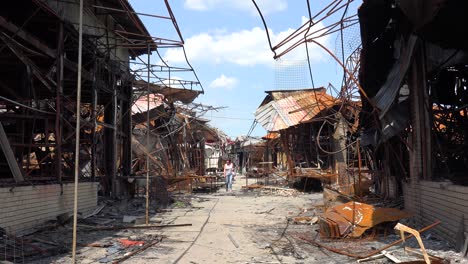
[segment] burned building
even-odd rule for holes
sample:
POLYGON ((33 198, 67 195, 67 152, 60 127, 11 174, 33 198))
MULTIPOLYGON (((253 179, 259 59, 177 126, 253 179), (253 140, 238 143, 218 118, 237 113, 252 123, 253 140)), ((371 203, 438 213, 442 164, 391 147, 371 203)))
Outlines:
MULTIPOLYGON (((462 19, 468 10, 468 4, 463 1, 448 0, 432 1, 408 0, 386 1, 367 1, 359 2, 334 0, 314 15, 309 9, 309 20, 276 45, 269 44, 275 58, 279 58, 303 44, 308 52, 308 44, 320 46, 343 70, 343 79, 340 91, 336 93, 337 100, 351 104, 359 101, 359 108, 354 119, 354 137, 349 145, 342 145, 342 153, 357 152, 357 162, 348 162, 345 176, 349 178, 358 168, 359 182, 366 173, 372 181, 372 192, 385 200, 403 204, 405 209, 413 213, 419 225, 426 225, 441 220, 441 224, 436 229, 440 236, 450 242, 459 244, 463 242, 463 230, 466 230, 467 186, 467 87, 466 83, 467 45, 465 36, 467 31, 462 19), (333 51, 317 39, 332 34, 337 34, 337 49, 333 51), (359 95, 357 101, 350 98, 359 95)), ((361 193, 351 191, 357 200, 362 198, 361 193)), ((336 152, 325 149, 324 153, 334 156, 336 152)), ((294 161, 289 161, 291 167, 295 166, 294 161)), ((265 27, 267 21, 262 17, 265 27)))
POLYGON ((467 48, 466 37, 467 30, 462 19, 468 10, 466 1, 446 1, 365 1, 358 10, 362 41, 361 65, 359 80, 362 87, 363 109, 359 126, 363 129, 363 143, 371 149, 378 165, 376 169, 384 171, 383 177, 390 183, 379 191, 383 193, 391 193, 395 196, 403 195, 406 209, 416 214, 416 219, 423 225, 438 219, 443 221, 437 229, 440 235, 453 243, 459 230, 467 229, 466 218, 468 201, 467 174, 468 155, 467 134, 467 87, 466 82, 467 48))
MULTIPOLYGON (((1 144, 0 167, 0 227, 11 232, 21 231, 72 210, 75 158, 79 154, 79 212, 84 213, 95 208, 98 194, 114 197, 128 196, 127 178, 134 174, 132 160, 132 106, 141 93, 142 74, 148 75, 148 81, 160 81, 159 91, 144 90, 145 92, 166 94, 167 99, 174 96, 167 84, 173 84, 155 75, 149 60, 143 62, 139 56, 148 55, 158 48, 183 46, 183 40, 172 40, 152 37, 128 1, 120 0, 84 1, 83 30, 79 35, 80 1, 21 0, 0 5, 0 140, 1 144), (81 104, 77 106, 77 93, 78 71, 81 77, 81 104), (79 40, 82 36, 82 65, 79 69, 79 40), (75 153, 75 135, 80 134, 79 153, 75 153), (75 129, 78 117, 81 123, 79 131, 75 129)), ((175 100, 190 101, 203 91, 198 82, 179 81, 182 85, 191 86, 179 89, 175 100), (188 94, 182 90, 192 90, 188 94)), ((166 6, 169 16, 158 18, 168 19, 178 29, 170 7, 166 1, 166 6)), ((169 65, 163 65, 159 68, 169 69, 169 65)))
MULTIPOLYGON (((356 132, 357 114, 360 104, 340 101, 327 93, 325 88, 316 88, 314 89, 268 91, 266 97, 256 112, 256 119, 267 131, 278 133, 276 148, 272 147, 274 157, 272 161, 274 166, 280 165, 288 170, 288 177, 292 181, 295 177, 302 178, 312 178, 335 184, 339 188, 345 190, 352 189, 354 181, 350 179, 348 172, 348 164, 353 162, 349 161, 348 151, 339 151, 349 145, 352 139, 352 134, 356 132)), ((350 149, 350 157, 354 155, 350 149)), ((270 141, 275 140, 272 136, 270 141)))

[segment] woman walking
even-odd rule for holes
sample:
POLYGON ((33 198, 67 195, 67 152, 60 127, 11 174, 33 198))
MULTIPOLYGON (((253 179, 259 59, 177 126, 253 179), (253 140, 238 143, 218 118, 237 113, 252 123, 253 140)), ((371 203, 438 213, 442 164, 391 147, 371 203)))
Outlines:
POLYGON ((224 175, 226 179, 226 191, 228 192, 232 192, 232 185, 233 173, 234 167, 233 169, 233 164, 230 159, 229 158, 224 166, 224 175))

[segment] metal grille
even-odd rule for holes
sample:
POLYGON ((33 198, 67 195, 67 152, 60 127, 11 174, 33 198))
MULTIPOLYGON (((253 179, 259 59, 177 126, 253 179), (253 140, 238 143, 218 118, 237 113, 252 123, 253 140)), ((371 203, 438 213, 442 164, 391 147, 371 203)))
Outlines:
POLYGON ((24 263, 24 240, 15 236, 14 234, 7 234, 4 229, 0 228, 0 261, 7 261, 13 263, 24 263))
POLYGON ((275 77, 274 90, 288 90, 301 89, 312 88, 311 79, 309 74, 309 70, 308 66, 307 59, 299 60, 292 60, 278 59, 275 63, 275 77))

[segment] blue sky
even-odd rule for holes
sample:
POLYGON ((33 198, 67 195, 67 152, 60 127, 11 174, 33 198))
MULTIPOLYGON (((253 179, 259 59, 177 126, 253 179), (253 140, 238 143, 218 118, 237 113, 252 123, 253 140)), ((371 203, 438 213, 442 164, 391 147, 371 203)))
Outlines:
MULTIPOLYGON (((265 96, 264 91, 285 88, 310 88, 311 84, 305 59, 305 46, 300 46, 282 58, 282 62, 275 62, 273 54, 269 49, 267 39, 262 22, 251 0, 174 0, 169 1, 184 39, 188 59, 195 70, 204 88, 205 94, 198 97, 197 102, 215 106, 223 106, 228 108, 207 113, 205 117, 211 120, 210 124, 219 128, 232 137, 247 134, 254 119, 253 113, 265 96), (284 65, 294 65, 290 67, 284 65)), ((263 12, 272 37, 273 44, 277 43, 308 20, 306 0, 256 0, 263 12)), ((330 82, 336 87, 340 86, 343 71, 330 56, 315 45, 310 44, 309 49, 315 86, 327 86, 330 82)), ((152 36, 173 39, 178 39, 177 34, 170 21, 156 18, 140 16, 152 36)), ((136 11, 159 15, 168 15, 163 0, 129 0, 136 11)), ((181 49, 161 49, 160 53, 165 61, 172 66, 186 67, 181 49)), ((331 35, 320 39, 320 42, 336 52, 337 35, 331 35)), ((325 7, 331 0, 311 1, 312 15, 325 7)), ((193 75, 172 72, 172 77, 193 80, 193 75)), ((263 136, 267 132, 258 124, 252 135, 263 136)), ((353 39, 360 36, 354 27, 346 37, 353 39)), ((349 10, 351 14, 355 13, 360 0, 355 2, 349 10)), ((322 23, 326 25, 337 20, 336 16, 322 23)), ((151 62, 161 62, 157 55, 152 55, 151 62)))

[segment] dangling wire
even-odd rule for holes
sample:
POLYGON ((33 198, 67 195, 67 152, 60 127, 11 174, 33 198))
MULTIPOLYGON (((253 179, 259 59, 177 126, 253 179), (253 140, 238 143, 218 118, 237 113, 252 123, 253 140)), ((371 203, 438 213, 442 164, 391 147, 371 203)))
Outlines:
POLYGON ((255 0, 252 0, 252 1, 256 8, 261 18, 266 32, 269 45, 271 50, 274 54, 274 58, 275 57, 277 56, 275 50, 274 50, 272 45, 271 40, 267 26, 266 22, 255 0))
POLYGON ((255 128, 257 123, 259 123, 255 120, 254 120, 247 134, 247 137, 249 137, 255 128))
POLYGON ((307 0, 307 4, 309 19, 309 27, 304 35, 304 39, 306 48, 307 59, 308 65, 312 88, 315 88, 313 76, 311 66, 309 52, 307 38, 307 36, 312 26, 312 17, 309 0, 307 0))

